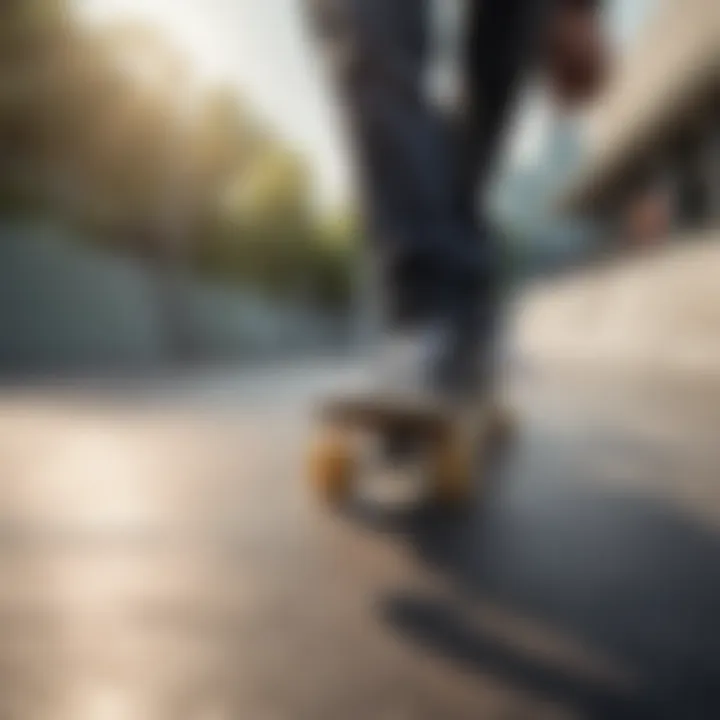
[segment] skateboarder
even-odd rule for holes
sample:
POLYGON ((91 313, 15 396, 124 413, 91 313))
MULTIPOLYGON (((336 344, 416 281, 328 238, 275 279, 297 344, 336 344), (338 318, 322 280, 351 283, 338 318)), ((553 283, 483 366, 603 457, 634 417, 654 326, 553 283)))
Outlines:
POLYGON ((371 367, 369 392, 380 398, 388 392, 395 398, 452 401, 487 391, 492 373, 493 336, 498 315, 498 252, 495 239, 484 221, 482 203, 476 202, 494 164, 518 85, 539 52, 547 61, 554 98, 571 104, 585 98, 598 83, 601 69, 599 0, 467 0, 462 100, 449 118, 430 102, 424 88, 429 59, 430 0, 308 0, 314 21, 327 53, 349 127, 359 177, 368 236, 378 269, 383 303, 385 336, 380 345, 379 362, 371 367))

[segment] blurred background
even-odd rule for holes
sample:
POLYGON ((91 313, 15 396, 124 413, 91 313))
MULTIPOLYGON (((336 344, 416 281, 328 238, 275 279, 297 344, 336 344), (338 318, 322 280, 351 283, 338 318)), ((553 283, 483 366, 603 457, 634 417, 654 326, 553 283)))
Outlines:
MULTIPOLYGON (((4 300, 0 314, 0 367, 9 372, 145 367, 173 362, 249 359, 342 344, 352 335, 358 292, 358 227, 350 170, 340 125, 300 4, 295 0, 180 3, 161 0, 32 0, 3 4, 2 159, 1 208, 4 300)), ((621 60, 612 86, 597 106, 581 113, 557 115, 537 82, 528 84, 493 193, 494 214, 504 234, 514 275, 526 275, 576 262, 607 243, 640 245, 711 225, 718 215, 717 46, 713 7, 705 0, 682 4, 653 0, 611 1, 606 19, 621 60)), ((436 76, 440 85, 451 86, 461 3, 438 3, 436 76)))
POLYGON ((2 367, 11 370, 149 366, 166 362, 266 356, 340 340, 348 310, 356 226, 346 186, 332 175, 341 161, 327 136, 331 130, 297 3, 166 3, 30 1, 3 5, 2 166, 2 243, 5 298, 0 324, 2 367))
MULTIPOLYGON (((0 15, 0 718, 71 720, 371 718, 676 718, 704 720, 720 716, 720 539, 720 381, 720 7, 717 0, 608 0, 605 18, 616 56, 608 84, 596 102, 580 111, 555 111, 542 82, 531 78, 522 95, 489 198, 515 298, 508 328, 508 393, 520 421, 509 457, 478 478, 478 502, 461 519, 365 510, 350 518, 336 518, 315 503, 303 477, 315 399, 354 372, 372 313, 354 185, 341 120, 299 0, 2 0, 0 15)), ((435 88, 441 95, 453 86, 463 3, 437 0, 435 88)))

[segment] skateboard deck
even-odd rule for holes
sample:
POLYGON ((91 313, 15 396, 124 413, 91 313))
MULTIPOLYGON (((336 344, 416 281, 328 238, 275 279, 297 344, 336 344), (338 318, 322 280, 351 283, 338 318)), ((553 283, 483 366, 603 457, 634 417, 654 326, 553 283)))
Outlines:
POLYGON ((344 501, 351 493, 360 473, 361 436, 381 438, 397 433, 413 438, 422 460, 419 466, 429 485, 432 499, 443 505, 462 506, 472 498, 476 470, 485 450, 505 440, 511 427, 509 416, 497 402, 486 399, 454 405, 395 397, 387 394, 382 396, 338 394, 325 399, 318 408, 319 432, 311 448, 310 473, 314 488, 322 498, 334 504, 344 501))
POLYGON ((420 400, 412 401, 390 395, 377 396, 363 395, 338 395, 329 397, 321 404, 319 414, 322 420, 332 424, 369 430, 381 433, 396 430, 405 430, 424 435, 432 435, 444 431, 457 417, 457 410, 428 400, 424 401, 420 400))

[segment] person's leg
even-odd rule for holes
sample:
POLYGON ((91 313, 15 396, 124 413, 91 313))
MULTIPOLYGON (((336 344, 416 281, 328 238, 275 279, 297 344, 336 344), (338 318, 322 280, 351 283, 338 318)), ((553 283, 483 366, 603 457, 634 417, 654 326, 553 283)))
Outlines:
POLYGON ((475 207, 477 198, 481 197, 494 170, 508 128, 510 115, 525 73, 534 58, 543 23, 552 0, 468 0, 467 29, 462 68, 464 89, 463 105, 460 118, 461 176, 460 184, 465 208, 475 207))
POLYGON ((346 115, 358 170, 372 250, 378 256, 388 323, 392 328, 424 323, 434 316, 446 313, 456 287, 479 272, 483 259, 472 224, 456 212, 458 172, 448 125, 426 98, 424 84, 428 58, 428 0, 310 0, 335 76, 346 115))
MULTIPOLYGON (((479 370, 484 382, 492 384, 496 373, 494 347, 503 328, 501 237, 487 220, 486 191, 492 177, 509 125, 510 116, 526 73, 533 60, 542 23, 550 0, 467 0, 461 72, 462 96, 453 124, 456 153, 455 171, 457 175, 455 203, 456 215, 475 228, 475 233, 468 236, 471 242, 478 243, 483 256, 485 272, 477 275, 477 282, 471 291, 471 300, 465 303, 466 326, 470 329, 463 335, 468 345, 480 349, 476 354, 481 363, 479 370)), ((461 346, 460 355, 467 354, 461 346)))

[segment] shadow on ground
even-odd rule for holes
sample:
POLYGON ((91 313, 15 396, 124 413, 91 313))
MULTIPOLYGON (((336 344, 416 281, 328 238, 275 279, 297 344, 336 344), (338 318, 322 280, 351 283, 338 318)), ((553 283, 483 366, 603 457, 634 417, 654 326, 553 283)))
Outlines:
POLYGON ((590 718, 705 718, 720 717, 720 543, 713 527, 655 491, 680 466, 667 463, 668 447, 641 443, 633 450, 632 441, 626 436, 594 441, 593 448, 569 440, 571 447, 533 447, 521 442, 518 451, 493 471, 493 482, 476 507, 462 518, 442 516, 430 510, 392 515, 366 513, 357 519, 406 542, 421 565, 446 581, 448 592, 431 594, 412 588, 391 589, 377 602, 381 619, 408 641, 469 671, 498 676, 522 692, 529 692, 590 718), (611 669, 610 679, 583 672, 576 660, 555 661, 533 643, 517 643, 494 632, 493 621, 482 623, 483 607, 495 607, 521 627, 533 624, 546 637, 558 636, 611 669), (612 447, 636 454, 634 472, 651 485, 615 484, 604 460, 612 447), (542 452, 542 474, 533 469, 542 452))

